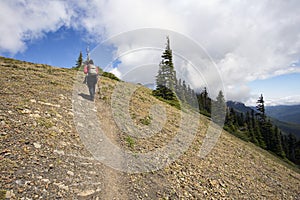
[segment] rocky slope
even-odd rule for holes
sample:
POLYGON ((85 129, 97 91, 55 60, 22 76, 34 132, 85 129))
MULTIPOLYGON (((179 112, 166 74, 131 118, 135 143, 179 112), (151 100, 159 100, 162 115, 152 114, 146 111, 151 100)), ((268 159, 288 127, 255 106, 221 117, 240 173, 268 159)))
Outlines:
MULTIPOLYGON (((95 103, 88 100, 86 86, 78 82, 82 80, 82 75, 77 76, 76 71, 0 58, 0 139, 1 143, 0 150, 0 198, 17 199, 299 199, 300 193, 300 174, 267 152, 260 149, 250 143, 246 143, 225 132, 221 135, 214 149, 204 158, 200 158, 198 154, 204 139, 209 123, 208 119, 199 115, 199 126, 195 127, 196 132, 195 137, 187 151, 172 163, 156 171, 137 173, 122 172, 104 164, 92 155, 92 149, 85 144, 85 139, 80 131, 80 127, 89 126, 84 121, 82 124, 75 119, 83 112, 95 112, 106 136, 113 144, 123 149, 137 154, 154 151, 167 145, 179 129, 178 118, 179 114, 178 110, 161 102, 152 96, 149 89, 140 86, 132 95, 128 106, 131 121, 134 125, 149 132, 156 129, 160 132, 148 138, 138 138, 125 133, 134 127, 126 126, 122 127, 125 122, 115 119, 116 115, 121 115, 122 105, 114 106, 112 100, 121 101, 122 97, 112 93, 119 84, 123 87, 131 87, 133 84, 121 83, 102 77, 99 82, 99 89, 95 103), (154 112, 149 112, 155 104, 165 107, 165 114, 155 116, 151 114, 160 112, 160 107, 154 112), (81 110, 74 109, 74 102, 82 106, 81 110), (156 119, 157 127, 152 125, 156 119), (77 81, 78 88, 73 88, 77 81)), ((128 166, 130 162, 123 157, 114 160, 121 166, 128 166)), ((106 140, 99 139, 99 146, 106 146, 106 140)))

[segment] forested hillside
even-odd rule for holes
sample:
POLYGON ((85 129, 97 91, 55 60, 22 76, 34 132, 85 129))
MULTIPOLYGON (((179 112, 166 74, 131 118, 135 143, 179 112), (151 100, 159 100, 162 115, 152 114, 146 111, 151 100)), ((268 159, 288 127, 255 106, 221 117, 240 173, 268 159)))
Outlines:
POLYGON ((269 116, 279 120, 285 122, 293 124, 297 124, 300 125, 300 105, 281 105, 277 106, 266 106, 266 114, 269 116))

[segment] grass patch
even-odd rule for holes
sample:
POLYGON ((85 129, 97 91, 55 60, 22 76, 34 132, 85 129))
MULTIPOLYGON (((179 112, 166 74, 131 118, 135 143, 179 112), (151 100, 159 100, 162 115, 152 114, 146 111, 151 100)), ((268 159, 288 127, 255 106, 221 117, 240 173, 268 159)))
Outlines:
POLYGON ((177 99, 175 100, 167 100, 161 97, 153 95, 155 97, 161 101, 162 101, 178 109, 179 110, 181 110, 181 106, 179 101, 177 99))
POLYGON ((144 125, 149 125, 151 123, 152 117, 151 116, 147 116, 145 117, 141 119, 140 118, 140 122, 144 125))
POLYGON ((55 81, 51 80, 50 79, 50 84, 56 86, 60 84, 55 81))
POLYGON ((104 72, 101 74, 104 78, 105 77, 109 78, 113 80, 120 81, 120 79, 113 74, 108 72, 104 72))
POLYGON ((231 127, 225 126, 224 125, 223 129, 236 137, 243 140, 247 142, 249 142, 249 138, 245 135, 246 134, 238 130, 233 130, 231 127))
POLYGON ((37 121, 38 125, 42 126, 46 128, 50 128, 54 126, 53 122, 51 120, 42 118, 38 118, 37 121))
POLYGON ((128 135, 125 139, 125 140, 127 144, 130 148, 133 148, 135 144, 135 142, 133 138, 129 136, 128 135))
POLYGON ((0 190, 0 200, 4 200, 6 197, 6 191, 4 190, 0 190))

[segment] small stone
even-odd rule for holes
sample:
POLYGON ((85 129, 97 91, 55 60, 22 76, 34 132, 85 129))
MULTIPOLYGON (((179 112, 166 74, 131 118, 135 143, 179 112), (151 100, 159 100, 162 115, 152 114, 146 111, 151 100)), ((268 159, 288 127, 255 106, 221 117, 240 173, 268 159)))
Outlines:
POLYGON ((67 171, 67 174, 71 176, 74 176, 74 172, 70 171, 67 171))
POLYGON ((5 198, 8 199, 15 198, 15 193, 14 195, 13 190, 9 190, 11 191, 6 191, 6 195, 5 198))
POLYGON ((63 184, 62 183, 59 187, 58 185, 59 188, 67 191, 69 190, 69 187, 63 184))
POLYGON ((37 114, 31 114, 28 116, 35 118, 40 118, 41 116, 40 115, 36 113, 37 114))
POLYGON ((74 113, 72 112, 68 112, 68 115, 73 116, 74 116, 74 113))
POLYGON ((38 101, 38 103, 44 105, 54 107, 60 108, 61 106, 58 104, 54 104, 46 102, 38 101))
POLYGON ((22 186, 20 185, 24 185, 23 184, 22 180, 16 180, 16 182, 15 180, 16 184, 22 186))
POLYGON ((2 132, 1 131, 0 136, 4 136, 8 134, 6 132, 2 132))
POLYGON ((96 175, 96 172, 94 171, 89 171, 89 174, 94 175, 96 175))
POLYGON ((61 99, 66 99, 66 97, 62 94, 60 94, 59 97, 61 99))
POLYGON ((23 114, 27 114, 31 113, 31 110, 27 109, 25 109, 20 112, 23 114))
POLYGON ((65 146, 63 147, 67 146, 67 143, 63 141, 60 142, 61 146, 65 146))
POLYGON ((41 147, 41 144, 37 143, 33 143, 34 147, 38 149, 42 148, 41 147))
POLYGON ((62 183, 55 183, 53 184, 59 187, 59 188, 67 191, 70 190, 68 189, 70 188, 62 183))
POLYGON ((36 103, 37 101, 34 99, 30 99, 31 104, 32 103, 36 103))
POLYGON ((84 197, 91 195, 95 193, 95 190, 87 190, 83 191, 77 194, 79 195, 77 196, 84 197))
POLYGON ((41 179, 43 182, 48 183, 51 181, 48 179, 41 179))
POLYGON ((54 150, 54 153, 56 153, 60 155, 64 155, 64 151, 60 150, 54 150))
POLYGON ((1 121, 0 123, 3 127, 4 126, 6 125, 5 121, 1 121))
POLYGON ((216 180, 211 180, 210 183, 212 187, 216 187, 218 183, 218 181, 216 180))
POLYGON ((31 185, 31 181, 25 181, 24 185, 31 185))

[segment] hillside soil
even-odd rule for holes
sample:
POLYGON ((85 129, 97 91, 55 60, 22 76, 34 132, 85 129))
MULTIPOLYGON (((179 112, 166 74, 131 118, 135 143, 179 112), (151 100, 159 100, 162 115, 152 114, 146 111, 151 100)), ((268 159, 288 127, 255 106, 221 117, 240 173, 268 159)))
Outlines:
MULTIPOLYGON (((203 116, 199 115, 193 120, 199 120, 195 137, 188 150, 173 162, 158 170, 154 170, 149 172, 131 173, 125 170, 117 170, 96 157, 86 144, 84 137, 78 128, 79 122, 73 119, 80 113, 87 112, 88 106, 93 106, 102 129, 108 139, 115 145, 124 150, 137 153, 151 152, 163 147, 175 136, 179 128, 179 119, 180 111, 158 100, 151 95, 151 90, 140 86, 131 96, 129 104, 129 114, 133 124, 146 130, 150 133, 152 129, 158 128, 151 125, 154 120, 165 120, 159 132, 150 137, 139 137, 129 136, 126 131, 132 128, 122 129, 115 118, 113 110, 122 108, 112 108, 112 101, 123 101, 113 93, 118 83, 127 88, 127 83, 114 81, 104 77, 100 78, 95 102, 91 102, 88 98, 88 91, 85 84, 78 84, 80 88, 74 89, 74 84, 84 76, 78 75, 76 71, 51 67, 46 65, 36 64, 0 58, 0 143, 0 199, 155 199, 300 199, 300 175, 297 170, 265 151, 249 143, 244 142, 226 132, 222 133, 215 147, 205 158, 200 158, 198 155, 209 125, 209 120, 203 116), (161 115, 164 119, 153 117, 149 111, 153 105, 162 105, 165 109, 165 115, 161 115), (83 106, 82 111, 74 112, 74 101, 83 106)), ((116 162, 125 169, 129 166, 123 163, 124 157, 115 157, 116 162)), ((88 122, 82 121, 83 127, 88 126, 88 122)), ((99 146, 106 146, 99 141, 99 146)))

